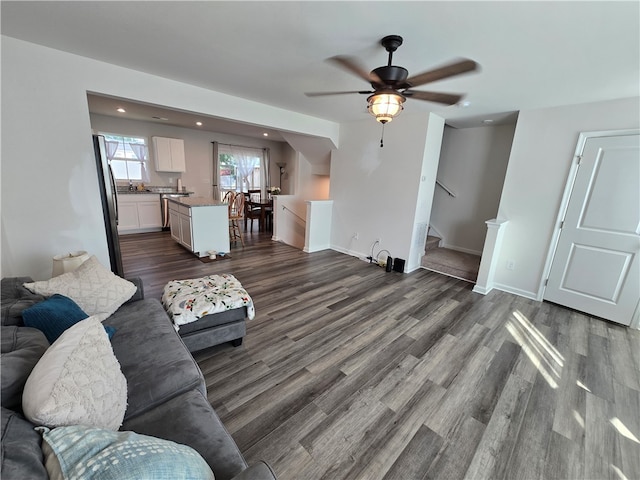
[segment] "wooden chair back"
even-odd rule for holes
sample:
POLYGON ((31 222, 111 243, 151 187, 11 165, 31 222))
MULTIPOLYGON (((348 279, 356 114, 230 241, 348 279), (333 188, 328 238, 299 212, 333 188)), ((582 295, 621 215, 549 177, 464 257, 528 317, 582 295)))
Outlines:
POLYGON ((222 200, 223 203, 231 203, 232 199, 235 194, 236 193, 232 190, 229 190, 224 193, 222 200))
POLYGON ((239 219, 243 218, 245 205, 245 197, 243 193, 238 193, 232 192, 235 194, 228 199, 229 219, 239 219))
POLYGON ((261 189, 248 189, 247 193, 250 200, 253 201, 261 201, 262 199, 261 193, 261 189))

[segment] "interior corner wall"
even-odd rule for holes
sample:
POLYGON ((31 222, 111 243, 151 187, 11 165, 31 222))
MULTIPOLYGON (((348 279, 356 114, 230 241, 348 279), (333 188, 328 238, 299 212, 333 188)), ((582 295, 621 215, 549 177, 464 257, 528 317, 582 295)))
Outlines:
POLYGON ((437 186, 434 193, 431 217, 431 224, 442 236, 444 247, 480 255, 482 251, 487 230, 485 221, 496 217, 515 129, 514 125, 507 125, 456 129, 451 127, 445 127, 437 178, 456 195, 451 197, 445 190, 437 186))
MULTIPOLYGON (((362 258, 371 255, 373 245, 377 238, 381 240, 373 252, 374 256, 386 249, 392 257, 409 260, 414 230, 414 225, 429 122, 429 114, 412 114, 404 113, 384 128, 384 147, 380 148, 381 125, 368 117, 360 121, 340 124, 340 147, 332 153, 330 197, 334 203, 332 222, 331 247, 335 250, 362 258)), ((384 259, 388 253, 383 252, 384 259)))
POLYGON ((315 136, 331 138, 337 143, 339 124, 156 76, 3 36, 1 42, 2 71, 2 121, 1 236, 2 276, 27 275, 37 280, 50 278, 53 256, 68 251, 85 250, 95 255, 102 264, 110 265, 92 141, 87 99, 87 92, 104 94, 249 123, 315 136))
POLYGON ((494 280, 496 288, 533 298, 539 298, 544 268, 563 193, 580 132, 587 132, 632 129, 640 128, 640 97, 525 111, 520 112, 516 128, 497 217, 509 221, 505 231, 494 280), (513 271, 506 268, 507 261, 513 261, 513 271))

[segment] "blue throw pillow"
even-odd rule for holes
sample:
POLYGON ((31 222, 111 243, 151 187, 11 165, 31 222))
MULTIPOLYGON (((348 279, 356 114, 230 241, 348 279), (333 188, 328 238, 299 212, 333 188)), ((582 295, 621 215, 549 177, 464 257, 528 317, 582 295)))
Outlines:
POLYGON ((36 428, 43 433, 42 450, 44 454, 46 468, 51 478, 81 478, 85 480, 138 480, 143 479, 166 480, 214 480, 214 476, 209 466, 196 450, 189 446, 154 437, 139 434, 129 431, 113 431, 78 425, 55 428, 51 430, 44 427, 36 428))
POLYGON ((104 325, 104 328, 107 334, 109 339, 111 340, 116 331, 115 327, 106 325, 104 325))
MULTIPOLYGON (((66 330, 80 321, 89 317, 73 300, 65 296, 58 294, 54 294, 49 298, 26 309, 22 313, 23 321, 25 326, 35 328, 43 332, 51 345, 56 339, 66 330)), ((110 340, 117 330, 113 327, 104 325, 104 328, 110 340)))
POLYGON ((73 300, 65 296, 59 294, 55 294, 44 301, 23 310, 22 315, 25 326, 36 328, 42 331, 45 335, 50 344, 51 344, 66 330, 80 321, 89 317, 73 300))

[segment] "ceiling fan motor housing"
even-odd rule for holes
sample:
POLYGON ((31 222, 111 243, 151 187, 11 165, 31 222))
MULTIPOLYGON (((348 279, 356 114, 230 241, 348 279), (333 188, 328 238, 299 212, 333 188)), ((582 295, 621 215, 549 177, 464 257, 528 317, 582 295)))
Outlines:
POLYGON ((384 66, 376 68, 372 71, 384 84, 379 84, 375 82, 371 83, 373 88, 376 89, 383 87, 389 87, 394 89, 403 88, 407 88, 406 84, 406 80, 408 76, 408 72, 405 68, 398 66, 384 66))

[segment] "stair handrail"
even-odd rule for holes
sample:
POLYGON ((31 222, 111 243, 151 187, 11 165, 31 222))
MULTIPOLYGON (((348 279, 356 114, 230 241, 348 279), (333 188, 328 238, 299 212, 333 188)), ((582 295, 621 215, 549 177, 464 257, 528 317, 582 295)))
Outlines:
POLYGON ((287 207, 283 205, 282 208, 283 212, 284 210, 288 211, 303 222, 304 223, 306 224, 306 219, 305 219, 301 217, 295 212, 287 207))
POLYGON ((456 196, 456 194, 450 189, 443 184, 440 180, 436 178, 436 185, 440 186, 448 195, 455 198, 456 196))

